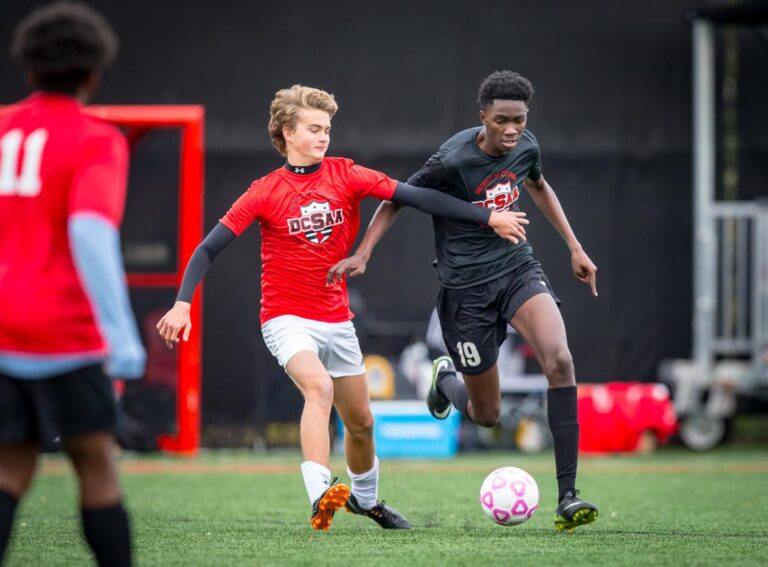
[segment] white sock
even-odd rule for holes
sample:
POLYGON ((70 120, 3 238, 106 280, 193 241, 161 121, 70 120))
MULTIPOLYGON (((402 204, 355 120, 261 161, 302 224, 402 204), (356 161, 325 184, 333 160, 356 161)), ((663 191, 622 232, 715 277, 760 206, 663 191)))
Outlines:
POLYGON ((351 479, 351 491, 360 507, 367 510, 375 506, 378 500, 378 494, 379 462, 377 457, 374 457, 374 462, 373 466, 369 471, 358 474, 354 473, 347 467, 347 471, 351 479))
POLYGON ((323 493, 329 487, 331 479, 331 473, 329 469, 324 466, 312 461, 306 461, 301 464, 301 469, 306 490, 311 504, 313 504, 323 493))

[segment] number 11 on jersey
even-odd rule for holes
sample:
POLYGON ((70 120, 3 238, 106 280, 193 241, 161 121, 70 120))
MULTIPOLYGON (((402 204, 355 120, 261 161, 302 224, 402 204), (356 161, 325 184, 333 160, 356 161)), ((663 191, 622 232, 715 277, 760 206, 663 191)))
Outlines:
POLYGON ((40 193, 42 186, 40 175, 42 153, 49 134, 46 129, 36 129, 25 138, 22 129, 14 129, 7 132, 0 140, 0 196, 15 195, 25 197, 34 197, 40 193), (19 176, 19 154, 23 144, 24 153, 19 176))

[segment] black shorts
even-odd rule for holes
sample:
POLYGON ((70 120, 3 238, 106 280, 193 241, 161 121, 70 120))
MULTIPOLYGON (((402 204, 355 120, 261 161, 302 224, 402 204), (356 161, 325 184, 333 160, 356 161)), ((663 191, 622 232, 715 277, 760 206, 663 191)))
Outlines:
POLYGON ((65 438, 102 431, 111 432, 116 426, 116 409, 115 394, 110 380, 99 365, 92 365, 61 375, 45 379, 19 379, 0 374, 0 444, 16 444, 28 442, 36 442, 48 447, 56 437, 65 438))
POLYGON ((457 369, 465 375, 479 374, 491 368, 497 362, 499 347, 507 336, 507 324, 522 305, 530 298, 541 293, 549 293, 558 305, 561 303, 539 263, 535 261, 488 282, 461 289, 440 288, 437 304, 437 309, 442 329, 442 334, 450 355, 457 369))

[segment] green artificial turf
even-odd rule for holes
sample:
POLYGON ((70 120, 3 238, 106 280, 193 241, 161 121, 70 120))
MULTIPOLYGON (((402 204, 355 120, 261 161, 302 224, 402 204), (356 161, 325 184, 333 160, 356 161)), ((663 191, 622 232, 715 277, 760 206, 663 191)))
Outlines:
MULTIPOLYGON (((594 457, 581 459, 579 485, 583 497, 599 505, 600 519, 569 534, 555 532, 552 521, 556 490, 551 455, 485 454, 444 461, 383 461, 380 496, 407 516, 415 527, 409 531, 384 531, 367 519, 339 512, 329 533, 312 532, 308 520, 310 509, 298 470, 299 454, 256 456, 239 453, 207 453, 193 461, 156 457, 122 457, 122 480, 133 525, 136 564, 140 566, 311 565, 390 566, 655 565, 768 565, 768 453, 764 450, 723 450, 702 454, 671 450, 643 457, 594 457), (501 528, 486 518, 479 505, 479 488, 486 473, 501 465, 516 465, 529 471, 538 481, 542 496, 539 510, 525 525, 501 528)), ((48 457, 16 518, 14 536, 5 562, 8 567, 39 565, 89 565, 89 553, 79 533, 74 480, 57 457, 48 457)), ((344 473, 343 462, 334 459, 334 473, 344 473)))

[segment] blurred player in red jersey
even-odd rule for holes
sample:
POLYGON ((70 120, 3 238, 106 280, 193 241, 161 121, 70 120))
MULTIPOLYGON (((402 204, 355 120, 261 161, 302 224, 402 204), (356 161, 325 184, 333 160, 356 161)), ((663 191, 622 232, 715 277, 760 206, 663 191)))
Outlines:
POLYGON ((83 4, 58 2, 32 13, 17 26, 11 52, 36 92, 0 113, 0 371, 0 561, 8 544, 16 506, 30 484, 40 446, 59 435, 79 481, 82 525, 86 539, 100 565, 131 565, 129 521, 124 508, 112 451, 116 413, 114 393, 107 373, 118 378, 137 378, 143 374, 145 355, 128 301, 120 252, 118 228, 123 214, 127 176, 128 150, 122 134, 111 126, 83 115, 81 104, 91 98, 102 70, 114 59, 118 40, 106 20, 83 4))
POLYGON ((217 254, 257 219, 262 230, 262 333, 267 346, 305 397, 299 432, 305 461, 301 468, 312 509, 311 524, 314 529, 329 529, 335 511, 346 505, 348 511, 369 517, 385 528, 409 529, 410 523, 394 509, 378 500, 378 464, 373 445, 373 423, 362 356, 353 324, 344 277, 332 281, 326 277, 330 267, 347 256, 359 229, 359 201, 369 196, 419 208, 426 212, 487 225, 502 236, 517 241, 525 237, 523 213, 496 213, 435 192, 422 191, 342 158, 325 158, 330 140, 331 119, 338 108, 333 96, 319 89, 297 85, 277 92, 271 106, 269 130, 273 146, 288 159, 285 166, 254 182, 197 248, 187 267, 175 306, 159 321, 157 328, 170 347, 189 336, 190 325, 189 310, 194 291, 217 254), (345 451, 352 488, 334 481, 328 468, 330 443, 327 424, 334 405, 345 425, 345 451))

